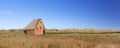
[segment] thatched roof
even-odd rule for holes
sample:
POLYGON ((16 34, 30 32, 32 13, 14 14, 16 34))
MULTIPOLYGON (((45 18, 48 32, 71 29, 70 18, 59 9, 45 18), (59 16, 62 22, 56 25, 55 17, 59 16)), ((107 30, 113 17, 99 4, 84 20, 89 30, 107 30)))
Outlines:
POLYGON ((33 21, 24 28, 26 29, 35 29, 38 23, 41 19, 33 19, 33 21))

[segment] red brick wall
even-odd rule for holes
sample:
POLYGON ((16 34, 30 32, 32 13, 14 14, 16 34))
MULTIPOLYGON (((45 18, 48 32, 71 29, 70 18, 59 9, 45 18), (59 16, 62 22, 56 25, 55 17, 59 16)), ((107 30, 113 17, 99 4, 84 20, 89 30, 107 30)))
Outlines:
POLYGON ((37 35, 41 34, 42 36, 44 28, 42 24, 42 23, 39 22, 35 30, 35 34, 39 34, 37 35))
POLYGON ((34 34, 34 29, 26 29, 22 31, 26 34, 30 34, 28 33, 33 34, 34 34))
POLYGON ((34 30, 29 30, 29 32, 33 34, 34 32, 34 30))

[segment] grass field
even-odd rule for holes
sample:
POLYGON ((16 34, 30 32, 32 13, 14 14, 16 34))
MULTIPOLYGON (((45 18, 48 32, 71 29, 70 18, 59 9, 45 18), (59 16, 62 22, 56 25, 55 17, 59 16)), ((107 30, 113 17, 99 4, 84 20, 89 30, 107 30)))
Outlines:
POLYGON ((70 32, 66 33, 62 32, 63 33, 59 32, 61 33, 48 32, 44 35, 38 35, 40 36, 36 35, 26 35, 20 32, 3 31, 2 31, 0 31, 0 48, 119 48, 120 46, 120 33, 116 32, 118 33, 91 33, 93 34, 87 33, 68 33, 70 32))

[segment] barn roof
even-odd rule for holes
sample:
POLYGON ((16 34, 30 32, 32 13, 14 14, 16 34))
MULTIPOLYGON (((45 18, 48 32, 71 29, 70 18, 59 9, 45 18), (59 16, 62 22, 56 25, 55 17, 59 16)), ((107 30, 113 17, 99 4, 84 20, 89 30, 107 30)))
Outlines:
POLYGON ((41 19, 33 19, 33 21, 24 28, 26 29, 35 29, 38 23, 41 19))

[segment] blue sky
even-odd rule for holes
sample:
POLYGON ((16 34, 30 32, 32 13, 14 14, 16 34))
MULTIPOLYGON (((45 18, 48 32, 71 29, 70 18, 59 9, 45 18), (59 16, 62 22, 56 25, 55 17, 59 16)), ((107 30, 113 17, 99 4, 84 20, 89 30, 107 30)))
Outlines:
POLYGON ((23 28, 33 20, 31 19, 38 18, 42 18, 42 19, 44 23, 46 28, 49 29, 56 29, 73 28, 82 28, 80 29, 86 28, 103 29, 120 29, 120 1, 118 0, 0 0, 0 29, 19 29, 23 28))

